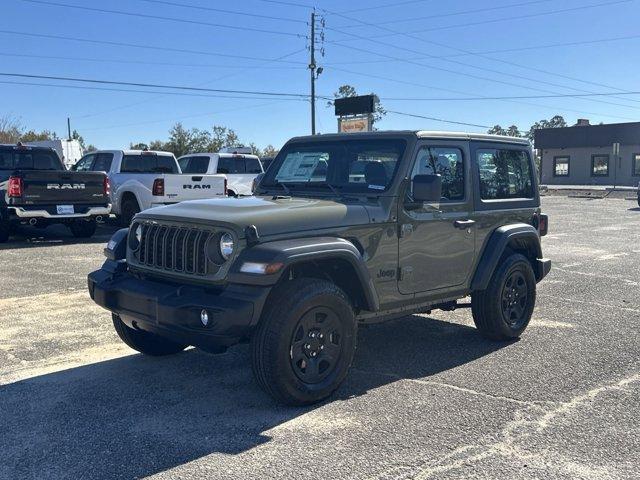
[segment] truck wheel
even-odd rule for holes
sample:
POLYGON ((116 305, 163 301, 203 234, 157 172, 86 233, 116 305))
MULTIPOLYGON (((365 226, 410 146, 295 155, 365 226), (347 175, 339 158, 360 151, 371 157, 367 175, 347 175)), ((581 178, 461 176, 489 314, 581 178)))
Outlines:
POLYGON ((307 405, 323 400, 334 392, 346 377, 355 353, 357 327, 352 306, 344 292, 335 285, 325 280, 303 278, 290 281, 278 287, 265 310, 252 340, 252 368, 256 379, 261 388, 281 403, 292 405, 307 405))
POLYGON ((132 329, 123 322, 118 315, 112 314, 113 324, 117 334, 123 342, 131 348, 141 353, 152 356, 164 356, 178 353, 184 350, 188 346, 183 344, 175 343, 169 340, 154 334, 147 332, 132 329))
POLYGON ((131 223, 135 215, 140 212, 140 208, 136 200, 132 198, 128 198, 124 200, 121 209, 122 213, 120 217, 121 224, 128 227, 131 223))
POLYGON ((93 236, 97 228, 97 224, 95 220, 88 221, 82 220, 78 220, 80 221, 75 221, 69 225, 69 228, 74 237, 79 238, 89 238, 93 236))
POLYGON ((493 274, 486 290, 472 292, 472 313, 475 325, 483 336, 493 340, 507 340, 517 338, 523 333, 530 321, 534 308, 536 296, 536 281, 532 267, 528 259, 520 254, 512 254, 503 258, 493 274))

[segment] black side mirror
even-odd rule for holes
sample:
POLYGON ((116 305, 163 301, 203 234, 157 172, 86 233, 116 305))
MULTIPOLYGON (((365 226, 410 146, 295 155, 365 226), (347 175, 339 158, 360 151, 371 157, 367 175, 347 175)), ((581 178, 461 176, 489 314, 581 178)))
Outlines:
POLYGON ((417 175, 413 177, 412 186, 412 196, 414 202, 429 203, 439 203, 441 199, 442 187, 442 180, 440 175, 417 175))
POLYGON ((71 166, 70 169, 72 171, 76 171, 77 169, 77 165, 75 164, 71 166))

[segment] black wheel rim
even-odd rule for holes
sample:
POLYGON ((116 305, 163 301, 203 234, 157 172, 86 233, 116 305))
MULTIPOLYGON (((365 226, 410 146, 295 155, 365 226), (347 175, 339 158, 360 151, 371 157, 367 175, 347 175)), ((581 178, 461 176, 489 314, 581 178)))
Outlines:
POLYGON ((528 303, 528 286, 524 274, 517 270, 510 273, 505 282, 502 293, 501 304, 502 312, 506 323, 513 328, 517 328, 526 321, 526 314, 528 303))
POLYGON ((290 346, 290 357, 291 365, 297 377, 306 384, 315 384, 321 382, 333 372, 339 363, 343 338, 343 327, 337 314, 327 307, 315 307, 304 314, 298 322, 294 330, 290 346))

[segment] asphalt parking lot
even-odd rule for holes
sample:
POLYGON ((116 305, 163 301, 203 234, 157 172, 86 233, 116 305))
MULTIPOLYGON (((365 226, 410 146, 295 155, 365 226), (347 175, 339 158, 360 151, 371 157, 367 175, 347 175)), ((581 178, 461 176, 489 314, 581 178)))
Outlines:
POLYGON ((146 358, 122 345, 111 326, 109 313, 92 304, 86 291, 86 275, 102 263, 102 248, 115 228, 101 227, 96 238, 78 243, 64 228, 27 229, 0 250, 0 478, 198 478, 395 479, 400 478, 619 479, 640 477, 640 334, 640 207, 627 200, 543 197, 544 210, 550 215, 550 234, 542 241, 545 255, 553 260, 552 272, 539 287, 538 304, 531 324, 519 342, 499 343, 484 341, 474 329, 469 310, 414 316, 360 330, 358 351, 350 376, 332 400, 311 408, 284 408, 277 405, 252 382, 248 348, 245 344, 216 357, 193 349, 169 358, 146 358))

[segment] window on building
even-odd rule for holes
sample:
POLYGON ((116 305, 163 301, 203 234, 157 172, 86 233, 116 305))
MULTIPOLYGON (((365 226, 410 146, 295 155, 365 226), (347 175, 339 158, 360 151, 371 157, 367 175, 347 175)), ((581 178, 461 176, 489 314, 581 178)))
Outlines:
POLYGON ((640 176, 640 153, 637 153, 633 155, 632 164, 633 170, 632 174, 635 176, 640 176))
POLYGON ((592 176, 609 176, 609 155, 592 155, 592 176))
POLYGON ((499 149, 481 149, 476 152, 480 176, 480 191, 481 199, 486 200, 528 198, 534 198, 533 179, 533 173, 528 153, 523 150, 499 149))
POLYGON ((560 157, 554 157, 554 170, 553 174, 557 177, 564 176, 569 176, 569 161, 570 157, 566 156, 560 157))

